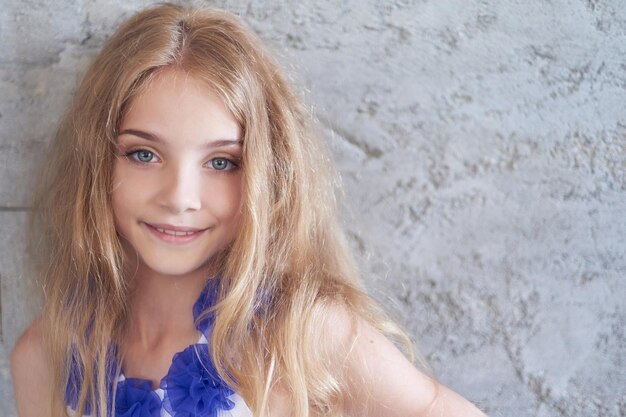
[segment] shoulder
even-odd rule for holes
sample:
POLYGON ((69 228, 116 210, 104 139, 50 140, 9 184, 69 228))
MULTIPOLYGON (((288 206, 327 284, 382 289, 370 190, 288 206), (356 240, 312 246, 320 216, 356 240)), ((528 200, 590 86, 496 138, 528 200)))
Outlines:
POLYGON ((403 416, 410 415, 421 416, 423 411, 435 396, 436 382, 416 369, 411 361, 381 332, 370 322, 353 311, 344 304, 334 302, 326 306, 327 314, 320 329, 329 359, 335 369, 340 369, 342 382, 346 395, 346 405, 351 415, 380 416, 403 416))
POLYGON ((11 354, 11 366, 14 376, 20 376, 27 368, 38 367, 41 371, 46 367, 44 341, 42 318, 39 318, 30 325, 22 334, 16 343, 11 354))
POLYGON ((46 353, 42 320, 38 319, 28 327, 18 340, 11 353, 11 368, 14 391, 18 414, 22 417, 39 416, 46 415, 45 410, 49 408, 47 399, 50 398, 49 388, 51 383, 49 362, 46 353))
POLYGON ((318 340, 325 340, 325 346, 335 369, 341 369, 342 384, 346 392, 346 406, 350 415, 371 416, 432 416, 451 417, 462 416, 473 417, 484 416, 471 403, 416 368, 412 362, 380 331, 367 320, 352 311, 345 304, 333 303, 326 306, 327 316, 322 327, 323 337, 318 340))

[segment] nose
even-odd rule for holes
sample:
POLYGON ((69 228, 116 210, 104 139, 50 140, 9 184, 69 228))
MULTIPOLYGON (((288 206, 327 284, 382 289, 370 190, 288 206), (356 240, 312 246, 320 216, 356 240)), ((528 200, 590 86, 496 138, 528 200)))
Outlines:
POLYGON ((172 214, 179 214, 200 209, 202 204, 200 188, 201 184, 199 173, 194 172, 191 167, 182 165, 172 165, 170 168, 163 171, 162 183, 158 197, 158 204, 172 214))

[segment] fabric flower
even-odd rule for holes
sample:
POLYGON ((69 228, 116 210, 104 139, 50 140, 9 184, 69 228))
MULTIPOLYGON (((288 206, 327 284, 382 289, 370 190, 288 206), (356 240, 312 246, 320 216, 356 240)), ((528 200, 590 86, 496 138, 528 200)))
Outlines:
MULTIPOLYGON (((70 362, 68 380, 65 389, 65 403, 73 410, 78 409, 79 394, 83 379, 84 367, 80 361, 76 347, 72 345, 70 356, 70 362)), ((116 356, 116 348, 110 345, 107 350, 106 376, 107 386, 112 388, 112 383, 116 376, 117 365, 116 356)), ((92 411, 92 398, 88 395, 87 399, 84 405, 84 413, 89 416, 92 411)), ((112 400, 112 392, 110 388, 108 391, 108 405, 112 400)), ((97 368, 95 371, 94 380, 98 379, 97 368)))
MULTIPOLYGON (((79 392, 82 381, 82 368, 75 356, 75 349, 72 349, 71 364, 69 370, 68 380, 65 392, 65 403, 74 410, 77 408, 79 392)), ((91 411, 91 406, 87 402, 85 411, 88 415, 91 411)))
POLYGON ((119 382, 116 395, 115 410, 116 417, 160 417, 161 401, 158 395, 152 389, 151 382, 148 380, 132 378, 128 378, 119 382))
POLYGON ((236 404, 228 398, 234 393, 219 376, 211 360, 206 344, 196 344, 190 346, 182 352, 176 354, 173 359, 172 364, 167 375, 163 380, 161 386, 164 390, 165 396, 163 403, 164 408, 174 417, 190 417, 199 416, 216 417, 220 409, 231 410, 236 404))
POLYGON ((192 311, 196 326, 197 329, 204 334, 207 339, 211 338, 209 334, 215 320, 215 312, 211 311, 203 315, 204 312, 214 305, 217 297, 219 278, 214 279, 210 279, 201 293, 198 299, 194 304, 192 311))
MULTIPOLYGON (((114 408, 116 417, 159 417, 164 410, 173 417, 217 417, 219 410, 232 410, 236 405, 229 397, 235 393, 220 377, 210 357, 207 344, 201 340, 198 344, 192 345, 174 356, 167 375, 163 379, 160 387, 163 391, 163 401, 153 389, 151 381, 137 378, 128 378, 118 381, 114 408)), ((210 279, 195 303, 192 311, 196 327, 208 341, 215 319, 215 312, 210 310, 216 301, 219 288, 219 279, 210 279)), ((82 381, 83 368, 77 358, 76 352, 72 351, 70 371, 65 394, 66 404, 75 410, 78 402, 78 394, 82 381)), ((108 402, 111 406, 112 390, 119 368, 116 359, 116 347, 112 345, 108 351, 107 380, 110 389, 108 402)), ((87 401, 84 413, 90 415, 93 408, 91 402, 87 401)))

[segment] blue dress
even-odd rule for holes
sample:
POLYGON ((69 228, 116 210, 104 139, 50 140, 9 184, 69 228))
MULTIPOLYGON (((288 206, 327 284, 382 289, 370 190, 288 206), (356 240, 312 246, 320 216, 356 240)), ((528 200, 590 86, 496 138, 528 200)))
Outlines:
MULTIPOLYGON (((110 407, 115 409, 115 417, 252 417, 252 414, 242 398, 223 381, 215 369, 208 351, 208 342, 215 317, 211 314, 205 315, 199 321, 200 314, 213 304, 216 298, 217 285, 213 284, 218 280, 210 280, 193 307, 193 316, 200 335, 197 343, 191 345, 181 352, 175 354, 168 372, 157 389, 152 389, 152 381, 136 378, 126 378, 123 373, 115 376, 117 365, 113 360, 110 366, 110 381, 116 380, 117 385, 115 405, 110 407)), ((65 400, 70 415, 75 415, 80 384, 80 367, 75 364, 71 369, 65 396, 65 400)), ((86 415, 90 415, 91 407, 87 404, 86 415)))

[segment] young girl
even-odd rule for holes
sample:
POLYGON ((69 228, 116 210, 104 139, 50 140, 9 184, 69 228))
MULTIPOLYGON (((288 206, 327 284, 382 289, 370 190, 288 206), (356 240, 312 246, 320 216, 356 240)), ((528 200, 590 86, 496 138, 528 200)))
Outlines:
POLYGON ((137 14, 121 26, 89 68, 55 137, 36 202, 33 221, 45 299, 42 317, 30 326, 18 342, 11 357, 17 408, 21 417, 76 415, 110 416, 481 416, 470 403, 417 370, 387 337, 400 341, 408 339, 362 291, 336 218, 335 179, 331 163, 311 125, 310 117, 257 37, 235 17, 222 11, 193 10, 164 4, 137 14))

